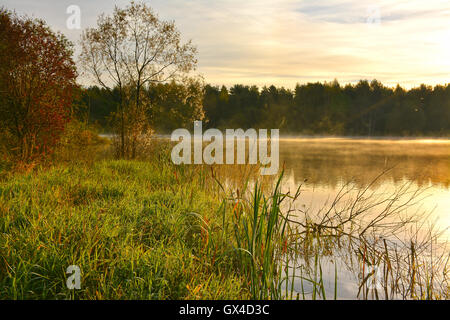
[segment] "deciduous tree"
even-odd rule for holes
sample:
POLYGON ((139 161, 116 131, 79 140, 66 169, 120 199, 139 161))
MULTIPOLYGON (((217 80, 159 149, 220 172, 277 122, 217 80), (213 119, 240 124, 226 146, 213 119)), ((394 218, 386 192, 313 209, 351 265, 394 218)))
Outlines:
POLYGON ((117 135, 120 139, 118 154, 122 157, 135 157, 135 145, 139 136, 142 135, 142 126, 136 124, 142 123, 150 103, 144 99, 143 89, 151 83, 162 83, 186 74, 195 69, 196 63, 196 49, 190 41, 186 43, 182 42, 180 33, 176 28, 174 22, 160 20, 156 13, 144 3, 132 2, 124 9, 116 7, 111 16, 102 15, 98 18, 97 27, 88 29, 83 33, 81 42, 82 50, 80 58, 85 70, 91 75, 98 84, 110 91, 117 87, 121 95, 116 114, 117 130, 117 135))
POLYGON ((0 129, 2 146, 5 152, 19 160, 28 161, 50 154, 64 129, 65 125, 69 119, 73 92, 76 85, 76 69, 72 57, 72 45, 63 35, 52 31, 43 21, 19 16, 4 9, 0 9, 0 129))

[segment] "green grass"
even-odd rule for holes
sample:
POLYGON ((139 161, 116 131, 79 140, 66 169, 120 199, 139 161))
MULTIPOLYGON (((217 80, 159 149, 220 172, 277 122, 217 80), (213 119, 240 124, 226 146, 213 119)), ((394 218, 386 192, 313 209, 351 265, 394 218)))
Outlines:
POLYGON ((206 220, 211 225, 221 224, 223 217, 216 213, 222 199, 205 184, 206 174, 203 169, 197 170, 173 166, 166 160, 142 161, 98 161, 91 166, 61 165, 22 174, 12 174, 0 184, 0 298, 5 299, 210 299, 242 299, 251 298, 244 273, 238 272, 238 264, 232 249, 233 244, 226 242, 212 249, 202 227, 206 220), (67 290, 65 269, 70 265, 79 265, 82 271, 81 290, 67 290))

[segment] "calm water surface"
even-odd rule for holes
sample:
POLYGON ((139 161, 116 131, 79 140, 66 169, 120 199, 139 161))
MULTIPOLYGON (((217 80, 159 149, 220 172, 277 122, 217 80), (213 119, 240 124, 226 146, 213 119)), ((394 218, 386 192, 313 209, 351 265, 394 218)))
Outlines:
POLYGON ((450 140, 430 139, 405 140, 401 139, 381 140, 337 138, 289 139, 280 140, 280 163, 285 165, 288 185, 293 189, 303 183, 303 193, 299 200, 303 206, 312 210, 320 208, 326 202, 332 200, 343 185, 353 181, 357 186, 364 187, 383 172, 387 170, 377 181, 372 189, 388 192, 409 183, 411 189, 419 188, 424 189, 422 199, 419 203, 408 210, 433 211, 433 216, 441 228, 448 228, 450 224, 450 140))
MULTIPOLYGON (((412 140, 396 139, 360 139, 338 138, 288 138, 280 140, 280 166, 283 162, 287 176, 286 187, 293 192, 300 183, 303 191, 297 202, 296 207, 314 214, 332 201, 340 189, 346 184, 352 182, 357 187, 364 187, 383 172, 388 169, 371 188, 376 192, 389 194, 400 187, 409 184, 409 189, 423 189, 422 196, 417 203, 405 210, 405 214, 423 212, 431 213, 426 221, 444 231, 443 239, 450 239, 450 233, 448 229, 450 225, 450 140, 430 139, 416 139, 412 140)), ((327 296, 333 295, 336 267, 338 271, 338 297, 342 299, 354 299, 358 290, 358 278, 354 271, 349 269, 342 259, 335 256, 322 261, 327 296)), ((296 283, 295 286, 300 293, 300 283, 296 283)), ((308 289, 308 283, 304 283, 304 287, 308 289)))

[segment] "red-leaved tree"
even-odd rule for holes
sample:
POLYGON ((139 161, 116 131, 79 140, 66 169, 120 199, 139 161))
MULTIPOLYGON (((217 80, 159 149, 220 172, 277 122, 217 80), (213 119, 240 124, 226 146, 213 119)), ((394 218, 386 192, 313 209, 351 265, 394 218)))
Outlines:
POLYGON ((70 117, 73 93, 76 86, 76 71, 75 64, 72 59, 72 45, 62 34, 53 32, 43 21, 19 16, 4 9, 0 9, 0 141, 3 153, 11 156, 20 161, 29 162, 46 156, 51 153, 70 117))

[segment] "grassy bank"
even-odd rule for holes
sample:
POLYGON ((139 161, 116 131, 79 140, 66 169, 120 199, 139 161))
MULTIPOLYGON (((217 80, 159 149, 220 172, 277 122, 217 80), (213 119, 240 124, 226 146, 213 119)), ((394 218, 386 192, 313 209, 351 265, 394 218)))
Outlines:
POLYGON ((196 166, 174 166, 170 159, 170 146, 163 142, 155 144, 149 152, 150 156, 141 161, 111 160, 107 145, 100 144, 80 153, 73 150, 62 149, 49 164, 14 171, 5 167, 0 178, 0 298, 5 299, 227 299, 282 298, 283 280, 281 259, 286 252, 287 220, 281 215, 280 204, 285 197, 281 195, 279 185, 264 196, 259 183, 246 192, 248 179, 259 169, 247 166, 232 169, 220 167, 196 166), (72 265, 80 266, 82 275, 80 290, 69 290, 66 285, 66 268, 72 265), (238 193, 226 191, 224 186, 230 178, 234 180, 233 189, 238 193))
POLYGON ((10 176, 0 183, 0 297, 16 299, 42 298, 121 299, 135 298, 140 299, 227 299, 248 298, 249 294, 242 276, 235 272, 232 255, 224 255, 228 247, 217 248, 216 256, 223 259, 218 263, 212 261, 214 253, 208 251, 200 217, 212 225, 222 223, 222 218, 216 214, 221 200, 205 184, 205 177, 202 171, 173 166, 164 160, 155 160, 146 162, 114 161, 99 161, 90 166, 63 165, 10 176), (66 268, 70 265, 79 265, 82 271, 82 289, 71 291, 66 288, 66 268))

